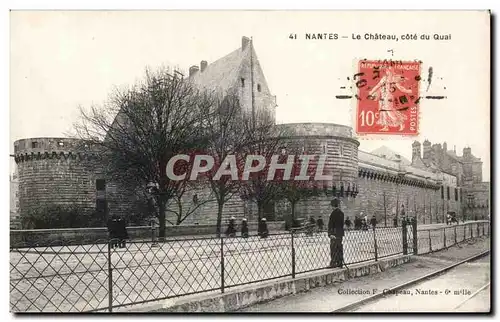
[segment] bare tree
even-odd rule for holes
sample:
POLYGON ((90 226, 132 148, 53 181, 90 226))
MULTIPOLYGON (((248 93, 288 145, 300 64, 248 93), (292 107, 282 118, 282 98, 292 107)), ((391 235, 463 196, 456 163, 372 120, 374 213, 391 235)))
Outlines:
POLYGON ((192 200, 186 200, 186 192, 196 192, 200 188, 204 187, 197 182, 184 181, 184 182, 175 193, 175 196, 169 200, 166 211, 171 213, 175 215, 175 222, 171 221, 166 217, 166 221, 173 225, 179 225, 190 216, 196 212, 199 208, 206 204, 214 201, 215 199, 212 194, 200 200, 197 193, 192 194, 192 200))
POLYGON ((317 164, 315 162, 311 162, 315 156, 308 156, 297 147, 293 147, 287 146, 287 154, 282 157, 283 162, 288 155, 292 155, 294 159, 291 175, 289 180, 283 180, 281 183, 279 192, 281 197, 285 199, 290 203, 291 209, 291 219, 292 225, 296 218, 296 206, 299 201, 311 196, 319 194, 317 193, 320 183, 314 181, 315 172, 317 168, 317 164), (306 180, 295 180, 299 176, 307 176, 310 178, 306 180))
POLYGON ((212 94, 198 90, 178 72, 171 73, 168 69, 162 68, 156 71, 146 70, 145 78, 135 86, 124 90, 115 90, 109 101, 101 106, 92 106, 88 112, 81 108, 81 121, 75 125, 77 135, 89 146, 97 147, 100 151, 101 163, 106 165, 104 172, 110 179, 126 187, 137 187, 143 189, 152 184, 156 187, 155 196, 160 226, 159 237, 165 237, 165 215, 167 202, 174 197, 183 184, 181 180, 172 180, 167 174, 167 163, 176 154, 187 154, 191 151, 204 148, 207 144, 205 128, 206 121, 213 109, 214 100, 212 94))
MULTIPOLYGON (((262 109, 258 109, 252 116, 248 113, 244 113, 244 119, 243 124, 245 128, 244 134, 246 143, 242 150, 242 158, 245 162, 249 162, 248 156, 259 156, 265 161, 266 165, 262 171, 251 173, 243 173, 240 188, 241 197, 245 200, 253 201, 257 205, 259 222, 263 217, 265 206, 280 198, 281 186, 281 181, 275 177, 270 180, 268 178, 269 164, 273 157, 282 154, 285 148, 287 132, 284 127, 276 126, 272 117, 269 111, 262 109)), ((255 160, 251 165, 256 166, 260 162, 255 160)))
POLYGON ((217 169, 230 170, 232 166, 235 174, 237 174, 241 167, 240 159, 242 150, 247 144, 244 134, 245 128, 244 122, 246 121, 236 92, 230 91, 228 93, 220 94, 217 98, 214 112, 207 122, 207 128, 209 144, 208 145, 208 152, 214 159, 214 166, 213 171, 208 171, 205 177, 208 179, 209 186, 214 195, 217 205, 217 210, 216 233, 219 237, 221 233, 222 217, 224 204, 234 196, 239 190, 240 185, 239 178, 228 174, 217 176, 217 169))

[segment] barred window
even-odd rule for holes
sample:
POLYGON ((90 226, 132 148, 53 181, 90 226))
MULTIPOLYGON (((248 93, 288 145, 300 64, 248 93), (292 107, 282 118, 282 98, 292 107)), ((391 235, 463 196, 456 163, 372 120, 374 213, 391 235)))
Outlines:
POLYGON ((106 182, 105 184, 105 179, 96 179, 96 190, 99 191, 103 191, 105 190, 106 182))

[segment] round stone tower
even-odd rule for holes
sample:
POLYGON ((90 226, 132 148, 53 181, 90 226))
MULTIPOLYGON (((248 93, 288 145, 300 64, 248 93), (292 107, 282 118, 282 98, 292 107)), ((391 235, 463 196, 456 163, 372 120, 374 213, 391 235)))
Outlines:
POLYGON ((18 167, 19 181, 19 210, 20 216, 31 208, 41 207, 51 205, 74 205, 90 209, 95 209, 96 191, 95 180, 89 168, 89 163, 83 161, 91 159, 91 155, 79 152, 79 140, 66 138, 29 138, 15 141, 14 146, 15 161, 18 167))
MULTIPOLYGON (((326 153, 327 157, 323 173, 333 175, 333 181, 328 183, 327 188, 330 192, 335 187, 338 192, 343 187, 344 191, 355 189, 358 178, 358 150, 359 142, 353 135, 351 127, 332 123, 292 123, 290 124, 280 124, 290 136, 290 140, 302 148, 308 154, 321 155, 326 153)), ((326 221, 332 209, 330 203, 332 199, 332 195, 319 194, 319 196, 311 197, 298 202, 295 215, 299 218, 307 218, 313 215, 317 220, 320 216, 326 221)), ((351 208, 348 203, 353 201, 346 198, 342 198, 342 210, 347 211, 351 208)))

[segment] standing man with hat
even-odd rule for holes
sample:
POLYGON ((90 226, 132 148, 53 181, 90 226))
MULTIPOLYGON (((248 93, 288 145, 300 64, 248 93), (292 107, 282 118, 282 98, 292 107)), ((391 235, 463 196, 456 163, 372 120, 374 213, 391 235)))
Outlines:
POLYGON ((328 234, 330 238, 330 252, 331 256, 330 267, 342 267, 343 259, 343 249, 342 240, 344 236, 344 213, 340 210, 339 206, 340 202, 336 197, 331 203, 333 210, 330 216, 328 226, 328 234))

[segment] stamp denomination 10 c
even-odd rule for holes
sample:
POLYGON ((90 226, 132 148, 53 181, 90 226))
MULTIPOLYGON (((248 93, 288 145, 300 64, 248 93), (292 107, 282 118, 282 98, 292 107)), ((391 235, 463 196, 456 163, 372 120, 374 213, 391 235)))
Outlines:
POLYGON ((356 133, 362 134, 418 135, 419 121, 419 89, 421 65, 419 61, 375 61, 363 60, 358 62, 358 71, 354 78, 358 92, 356 96, 356 133))

